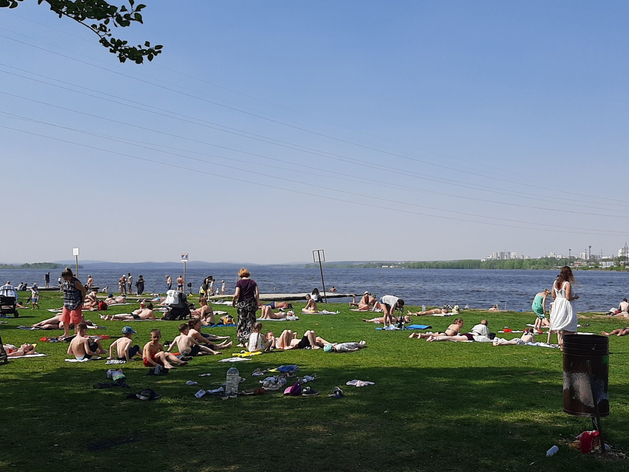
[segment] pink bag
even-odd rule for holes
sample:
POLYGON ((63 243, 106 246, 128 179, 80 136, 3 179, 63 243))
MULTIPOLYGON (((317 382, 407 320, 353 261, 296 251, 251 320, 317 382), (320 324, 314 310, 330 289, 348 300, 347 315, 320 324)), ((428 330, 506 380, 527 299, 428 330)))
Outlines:
POLYGON ((297 396, 301 396, 302 392, 302 387, 300 383, 296 382, 295 384, 291 386, 286 388, 284 391, 284 395, 297 396))

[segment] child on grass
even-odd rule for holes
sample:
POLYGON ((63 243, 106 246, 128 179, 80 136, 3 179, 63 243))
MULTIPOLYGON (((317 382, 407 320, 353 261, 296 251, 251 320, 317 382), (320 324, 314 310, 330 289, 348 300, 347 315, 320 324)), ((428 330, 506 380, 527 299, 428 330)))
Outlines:
POLYGON ((262 333, 262 323, 256 322, 253 326, 252 331, 247 346, 247 350, 250 352, 267 352, 271 350, 275 343, 275 339, 272 335, 270 336, 267 335, 264 340, 261 331, 262 333))
POLYGON ((128 361, 136 355, 140 354, 140 349, 139 345, 132 345, 132 335, 138 333, 129 326, 125 326, 122 330, 123 336, 112 343, 109 349, 109 359, 113 359, 113 350, 116 349, 116 359, 128 361))
POLYGON ((31 298, 32 308, 33 310, 36 306, 38 310, 40 308, 38 303, 40 294, 39 293, 38 288, 36 284, 33 284, 30 290, 31 290, 31 298))
POLYGON ((69 355, 74 355, 77 360, 89 359, 97 355, 106 353, 106 350, 102 346, 100 340, 93 340, 90 338, 85 336, 87 329, 87 325, 84 323, 78 323, 77 328, 77 334, 71 342, 66 353, 69 355))
POLYGON ((162 366, 167 369, 171 369, 175 366, 170 362, 172 362, 178 365, 186 365, 187 361, 182 361, 171 353, 164 352, 163 346, 160 342, 161 336, 161 332, 158 328, 151 330, 151 341, 144 346, 143 353, 143 362, 146 367, 152 368, 158 365, 162 366))
POLYGON ((185 357, 198 355, 204 353, 215 355, 219 355, 223 353, 210 349, 209 347, 202 345, 195 339, 189 335, 190 328, 188 323, 181 323, 178 328, 180 333, 173 341, 169 347, 168 350, 169 353, 176 344, 180 354, 185 357))

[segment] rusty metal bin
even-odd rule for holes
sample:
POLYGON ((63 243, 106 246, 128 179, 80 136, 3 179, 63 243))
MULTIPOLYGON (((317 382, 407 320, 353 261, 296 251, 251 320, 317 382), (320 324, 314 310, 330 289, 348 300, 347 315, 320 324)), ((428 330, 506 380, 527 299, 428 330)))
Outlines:
POLYGON ((563 384, 564 412, 575 416, 596 417, 597 411, 600 417, 609 415, 608 379, 609 365, 609 338, 601 335, 585 335, 573 334, 564 336, 563 347, 563 384))

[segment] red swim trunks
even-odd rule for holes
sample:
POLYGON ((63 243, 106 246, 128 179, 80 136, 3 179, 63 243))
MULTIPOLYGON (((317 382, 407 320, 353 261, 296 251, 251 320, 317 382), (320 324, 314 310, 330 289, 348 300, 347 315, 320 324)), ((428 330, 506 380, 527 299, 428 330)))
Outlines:
POLYGON ((155 364, 152 364, 146 357, 144 358, 143 359, 143 364, 147 367, 154 367, 154 365, 156 364, 161 365, 164 365, 157 359, 156 359, 155 355, 151 355, 150 359, 155 363, 155 364))
POLYGON ((74 310, 70 310, 65 307, 64 306, 62 312, 61 320, 65 325, 74 324, 76 325, 84 321, 83 320, 82 310, 80 307, 74 310))

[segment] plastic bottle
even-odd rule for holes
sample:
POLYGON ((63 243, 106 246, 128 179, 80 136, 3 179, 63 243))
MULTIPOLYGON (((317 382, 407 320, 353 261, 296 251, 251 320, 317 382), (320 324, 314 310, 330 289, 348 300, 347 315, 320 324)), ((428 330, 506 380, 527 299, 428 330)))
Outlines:
POLYGON ((553 445, 546 453, 546 457, 550 457, 556 454, 559 450, 558 446, 557 445, 553 445))
POLYGON ((426 305, 422 305, 422 312, 425 312, 426 310, 426 305))
POLYGON ((238 369, 234 365, 227 371, 226 380, 226 394, 231 397, 237 397, 238 393, 238 389, 240 378, 238 369))

